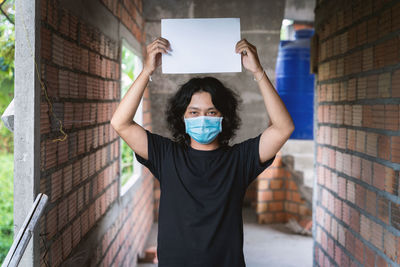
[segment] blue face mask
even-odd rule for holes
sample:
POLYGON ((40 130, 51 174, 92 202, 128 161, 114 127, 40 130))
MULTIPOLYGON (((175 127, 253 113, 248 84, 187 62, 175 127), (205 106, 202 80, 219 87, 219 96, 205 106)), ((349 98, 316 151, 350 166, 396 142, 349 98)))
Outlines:
POLYGON ((197 116, 199 117, 188 118, 184 118, 185 123, 186 131, 193 139, 199 143, 204 144, 208 144, 212 142, 222 130, 222 121, 223 117, 203 116, 197 116))

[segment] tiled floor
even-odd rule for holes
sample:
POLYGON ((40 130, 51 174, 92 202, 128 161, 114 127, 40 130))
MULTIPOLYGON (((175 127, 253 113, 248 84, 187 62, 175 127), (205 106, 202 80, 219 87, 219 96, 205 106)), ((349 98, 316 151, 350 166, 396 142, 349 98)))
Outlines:
MULTIPOLYGON (((312 237, 293 234, 286 228, 284 224, 257 224, 255 211, 248 207, 244 207, 243 211, 244 227, 244 251, 246 267, 300 267, 305 267, 312 266, 312 248, 313 244, 312 237)), ((151 236, 148 241, 150 245, 156 245, 157 232, 157 224, 153 224, 151 236)), ((139 267, 157 267, 157 264, 138 264, 139 267)))

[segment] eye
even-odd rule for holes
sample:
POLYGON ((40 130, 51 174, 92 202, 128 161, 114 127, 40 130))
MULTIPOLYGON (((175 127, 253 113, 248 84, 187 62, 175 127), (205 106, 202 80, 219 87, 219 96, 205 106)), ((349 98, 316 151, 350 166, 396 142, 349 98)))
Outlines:
POLYGON ((196 111, 190 111, 189 113, 193 115, 197 113, 196 111))
POLYGON ((216 115, 216 112, 214 111, 210 111, 209 114, 214 115, 216 115))

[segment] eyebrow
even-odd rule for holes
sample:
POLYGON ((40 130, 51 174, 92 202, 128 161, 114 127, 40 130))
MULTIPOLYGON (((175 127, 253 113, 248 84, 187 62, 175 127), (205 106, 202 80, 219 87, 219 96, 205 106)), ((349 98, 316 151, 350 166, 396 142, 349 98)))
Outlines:
MULTIPOLYGON (((188 109, 199 110, 201 109, 197 107, 188 107, 188 109)), ((214 107, 211 107, 206 110, 218 110, 214 107)))

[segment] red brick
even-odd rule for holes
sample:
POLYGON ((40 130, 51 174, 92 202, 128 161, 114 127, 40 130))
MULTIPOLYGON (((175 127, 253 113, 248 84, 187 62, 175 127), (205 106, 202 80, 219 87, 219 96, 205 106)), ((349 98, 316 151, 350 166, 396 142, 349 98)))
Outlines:
POLYGON ((334 199, 334 215, 341 220, 342 220, 343 216, 342 218, 342 207, 343 201, 339 200, 341 199, 335 198, 334 199))
POLYGON ((377 143, 378 135, 375 133, 368 132, 367 134, 366 153, 371 156, 376 157, 377 155, 377 143))
POLYGON ((400 163, 400 136, 392 136, 391 139, 391 151, 392 161, 398 163, 400 163))
POLYGON ((80 70, 84 72, 88 72, 89 60, 89 51, 87 49, 81 48, 80 49, 80 59, 79 70, 80 70))
POLYGON ((344 112, 344 124, 347 125, 352 125, 352 114, 353 106, 349 105, 345 105, 344 112))
POLYGON ((366 97, 367 79, 367 77, 358 77, 357 84, 357 99, 365 99, 366 97))
POLYGON ((350 207, 350 227, 357 233, 361 232, 360 231, 360 213, 359 211, 355 209, 350 207))
POLYGON ((268 201, 273 199, 272 191, 258 191, 257 194, 257 200, 260 201, 268 201))
POLYGON ((48 21, 47 20, 47 0, 44 0, 40 2, 40 8, 41 10, 40 9, 41 19, 44 22, 48 21))
POLYGON ((338 176, 338 192, 337 192, 338 194, 341 198, 346 199, 346 179, 343 177, 338 176))
POLYGON ((338 147, 343 148, 341 149, 346 149, 347 136, 346 135, 347 131, 346 130, 348 129, 344 128, 339 128, 338 131, 338 147))
POLYGON ((381 158, 386 160, 390 160, 390 155, 391 151, 390 146, 390 137, 385 135, 378 135, 378 156, 381 158))
POLYGON ((392 5, 391 13, 391 17, 392 21, 391 22, 391 27, 392 25, 391 31, 394 32, 399 29, 400 29, 400 3, 397 2, 393 7, 392 5))
POLYGON ((371 238, 371 220, 366 217, 365 215, 361 214, 360 227, 360 234, 365 240, 369 241, 371 238))
POLYGON ((387 130, 397 131, 399 128, 399 110, 398 105, 386 104, 385 107, 385 116, 384 121, 385 127, 383 127, 387 130))
MULTIPOLYGON (((283 202, 279 201, 279 202, 274 201, 276 202, 269 202, 268 205, 268 209, 271 211, 282 211, 283 209, 283 202)), ((297 211, 297 209, 295 208, 293 208, 289 211, 296 213, 297 211)), ((293 203, 290 204, 292 204, 296 207, 298 206, 293 203)))
MULTIPOLYGON (((367 71, 373 69, 374 65, 374 47, 369 47, 362 50, 362 71, 367 71)), ((377 52, 381 52, 379 49, 377 52)))
POLYGON ((355 255, 354 255, 358 262, 362 263, 364 262, 364 246, 361 240, 357 238, 355 240, 355 255))
POLYGON ((391 74, 390 72, 386 72, 378 75, 378 93, 380 98, 385 98, 390 97, 390 86, 391 74))
POLYGON ((375 221, 371 221, 371 243, 376 247, 381 250, 383 250, 383 244, 382 240, 383 234, 383 229, 382 225, 379 224, 374 222, 375 221))
POLYGON ((68 200, 69 199, 65 198, 60 202, 59 202, 57 210, 58 210, 58 225, 57 227, 58 231, 61 231, 68 221, 68 200))
POLYGON ((63 43, 63 38, 53 33, 52 38, 52 61, 56 64, 60 66, 63 66, 63 48, 64 50, 63 43))
POLYGON ((58 97, 58 69, 52 66, 48 65, 46 65, 46 90, 49 97, 58 97))
POLYGON ((84 181, 87 177, 88 179, 88 168, 89 170, 88 162, 88 158, 90 157, 86 156, 80 161, 82 162, 81 171, 82 171, 81 176, 82 181, 84 181))
POLYGON ((72 249, 72 243, 71 226, 67 227, 62 235, 63 254, 63 258, 64 260, 67 259, 67 258, 70 253, 72 249))
MULTIPOLYGON (((50 130, 50 126, 49 113, 48 104, 46 103, 41 103, 40 110, 40 130, 41 134, 48 133, 50 130)), ((45 162, 40 162, 43 163, 45 162)))
POLYGON ((362 162, 361 169, 362 171, 361 178, 363 181, 369 184, 372 184, 372 162, 366 159, 362 159, 361 164, 362 162))
POLYGON ((368 190, 366 190, 366 209, 372 216, 376 216, 376 210, 377 206, 376 201, 376 193, 372 191, 368 190))
POLYGON ((368 38, 368 42, 370 43, 375 41, 378 37, 378 18, 376 17, 372 17, 372 18, 368 20, 368 26, 367 24, 368 33, 367 31, 368 38))
POLYGON ((65 195, 71 191, 72 185, 72 165, 69 165, 64 168, 63 169, 63 186, 64 190, 63 193, 65 195))
POLYGON ((73 124, 73 104, 70 102, 65 102, 64 105, 64 110, 63 112, 64 116, 63 127, 66 129, 71 129, 73 124))
POLYGON ((81 239, 81 226, 80 217, 79 217, 73 222, 72 227, 72 248, 76 247, 79 243, 81 239))
POLYGON ((373 75, 367 76, 367 98, 378 98, 378 75, 374 74, 376 75, 373 75))
POLYGON ((74 47, 73 43, 72 43, 67 40, 63 40, 63 65, 68 68, 72 68, 73 64, 73 59, 74 47))
POLYGON ((365 255, 365 260, 364 265, 367 267, 374 267, 375 265, 375 254, 373 250, 371 249, 366 245, 364 245, 365 255))
POLYGON ((42 26, 41 29, 41 57, 42 57, 47 60, 51 60, 52 54, 52 43, 51 32, 46 28, 42 26))
POLYGON ((385 9, 380 13, 378 21, 378 25, 379 29, 378 34, 379 32, 379 37, 382 37, 390 33, 391 29, 391 9, 385 9))
POLYGON ((52 243, 50 250, 51 259, 51 263, 50 266, 59 266, 62 262, 63 261, 62 254, 62 237, 60 236, 59 238, 52 243))
POLYGON ((53 236, 57 233, 57 206, 54 206, 46 215, 46 232, 48 233, 47 238, 49 240, 51 240, 53 236))
POLYGON ((71 14, 69 14, 69 37, 76 41, 77 37, 77 31, 78 31, 77 27, 78 23, 78 19, 75 15, 71 14))
POLYGON ((351 176, 351 155, 346 153, 343 153, 343 171, 346 175, 351 176))
POLYGON ((366 132, 359 130, 357 130, 356 133, 356 150, 359 152, 363 153, 365 152, 365 148, 366 132))
POLYGON ((373 181, 373 185, 377 188, 381 190, 384 190, 385 180, 385 166, 382 165, 378 163, 374 162, 373 168, 374 170, 373 181))
POLYGON ((392 83, 391 87, 392 91, 392 97, 400 97, 400 69, 398 69, 393 72, 391 77, 392 79, 391 83, 392 83))
MULTIPOLYGON (((357 45, 362 45, 366 43, 367 43, 367 23, 368 22, 364 21, 357 25, 357 45)), ((353 9, 356 10, 358 9, 353 9)))
POLYGON ((68 139, 66 139, 62 141, 60 140, 57 141, 58 146, 57 147, 58 160, 58 164, 61 164, 67 161, 68 159, 68 139))
POLYGON ((77 213, 77 191, 74 191, 68 198, 68 209, 69 219, 68 219, 70 222, 74 218, 77 213))
POLYGON ((387 224, 391 223, 389 221, 389 200, 382 196, 378 196, 378 198, 377 205, 378 203, 377 210, 377 214, 379 219, 385 223, 387 224))
POLYGON ((385 167, 384 186, 384 190, 392 194, 394 194, 396 190, 397 184, 398 171, 396 171, 393 169, 389 167, 385 167))
POLYGON ((340 151, 335 151, 335 164, 336 162, 335 166, 331 166, 334 167, 335 167, 338 172, 342 172, 343 170, 343 153, 339 152, 340 151))
POLYGON ((61 169, 59 170, 58 170, 51 175, 51 201, 54 202, 58 199, 59 199, 62 193, 62 169, 61 169))
POLYGON ((75 161, 73 165, 72 182, 73 187, 77 186, 80 183, 81 179, 81 161, 75 161))
POLYGON ((356 131, 351 129, 347 129, 347 143, 346 148, 350 150, 356 150, 356 131))
POLYGON ((285 196, 285 191, 281 190, 282 191, 273 191, 273 199, 276 200, 284 200, 285 196))

